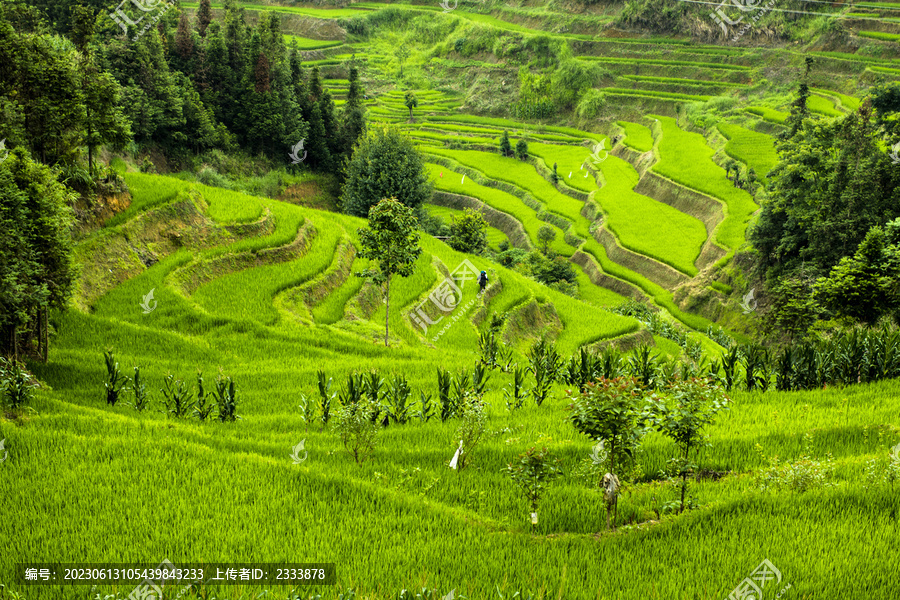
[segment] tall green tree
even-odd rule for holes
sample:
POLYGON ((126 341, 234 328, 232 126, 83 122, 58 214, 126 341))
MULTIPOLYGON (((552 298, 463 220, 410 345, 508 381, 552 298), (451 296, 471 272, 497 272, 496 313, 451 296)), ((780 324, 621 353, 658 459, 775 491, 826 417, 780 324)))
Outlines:
POLYGON ((31 159, 22 148, 11 151, 0 168, 0 293, 0 353, 16 358, 24 345, 27 349, 35 339, 38 352, 46 361, 48 342, 48 311, 52 308, 64 308, 69 297, 76 277, 71 236, 74 218, 71 206, 77 195, 59 182, 55 171, 31 159), (25 332, 25 344, 20 343, 20 335, 25 332))
POLYGON ((207 28, 213 19, 211 5, 211 0, 200 0, 197 15, 197 27, 201 36, 205 36, 207 28))
POLYGON ((414 209, 423 203, 431 194, 431 186, 425 170, 424 160, 409 138, 402 134, 398 128, 388 126, 371 129, 366 136, 361 138, 347 166, 347 178, 342 189, 342 205, 345 212, 358 216, 366 216, 370 208, 382 198, 394 197, 407 206, 414 209))
POLYGON ((384 285, 386 307, 385 322, 385 345, 389 346, 390 282, 393 275, 408 277, 413 273, 415 262, 421 251, 418 245, 419 236, 417 220, 412 209, 393 198, 384 198, 369 211, 368 228, 358 230, 362 250, 359 256, 372 260, 375 267, 360 274, 371 279, 375 283, 384 285))

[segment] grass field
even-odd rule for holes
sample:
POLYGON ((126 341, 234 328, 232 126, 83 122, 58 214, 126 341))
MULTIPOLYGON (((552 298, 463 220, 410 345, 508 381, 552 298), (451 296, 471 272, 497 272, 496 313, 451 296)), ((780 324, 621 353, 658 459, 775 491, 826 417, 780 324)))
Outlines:
MULTIPOLYGON (((463 471, 448 468, 460 438, 460 420, 418 419, 421 393, 440 411, 437 369, 469 374, 479 359, 479 336, 497 326, 500 345, 519 367, 528 367, 527 350, 542 334, 553 340, 565 359, 585 345, 641 335, 661 358, 682 358, 680 345, 611 310, 626 298, 590 282, 591 268, 575 268, 577 290, 570 297, 484 257, 461 253, 425 234, 411 276, 392 278, 389 314, 381 292, 359 275, 372 264, 355 254, 365 220, 159 175, 128 172, 131 205, 76 242, 87 290, 68 311, 52 311, 49 361, 27 363, 43 384, 24 413, 0 412, 0 538, 7 541, 0 562, 0 600, 126 600, 136 585, 32 586, 15 581, 13 571, 20 562, 334 563, 335 586, 215 585, 180 595, 181 586, 167 585, 162 600, 551 600, 715 600, 751 597, 734 591, 766 559, 780 572, 754 600, 898 600, 898 483, 872 482, 867 473, 900 442, 900 380, 797 392, 731 390, 731 409, 718 417, 696 462, 702 476, 689 480, 686 513, 672 511, 680 492, 663 474, 676 452, 673 442, 651 431, 635 454, 636 471, 619 496, 617 531, 607 531, 604 496, 582 471, 595 443, 569 423, 570 384, 556 382, 541 407, 530 397, 518 411, 506 408, 514 374, 490 369, 485 391, 487 431, 463 471), (372 459, 356 465, 331 423, 323 425, 316 381, 320 368, 342 394, 351 372, 406 378, 411 389, 411 422, 379 428, 372 459), (240 420, 229 423, 166 416, 160 388, 170 372, 193 389, 200 369, 209 392, 218 373, 235 377, 240 420), (547 487, 533 528, 528 504, 503 469, 530 447, 547 447, 561 462, 562 476, 547 487), (424 331, 410 317, 465 260, 490 275, 490 293, 480 296, 473 281, 462 286, 457 306, 424 331), (147 411, 134 410, 130 389, 114 407, 105 402, 103 355, 110 348, 127 376, 139 365, 152 402, 147 411), (770 459, 792 469, 795 487, 761 489, 770 459), (308 459, 295 465, 290 453, 302 439, 308 459), (317 405, 309 423, 299 407, 305 396, 317 405), (152 289, 156 303, 150 312, 140 304, 152 289), (387 316, 391 346, 383 344, 387 316)), ((727 323, 742 286, 739 261, 719 269, 743 245, 757 202, 726 178, 713 124, 726 140, 724 154, 754 169, 761 182, 778 160, 773 146, 807 57, 811 57, 809 108, 822 123, 861 108, 868 87, 900 77, 899 33, 832 29, 831 19, 789 18, 797 34, 773 44, 762 28, 736 44, 699 44, 686 32, 668 37, 639 26, 641 4, 454 3, 360 3, 323 5, 240 2, 253 19, 270 10, 296 25, 327 19, 337 39, 321 40, 285 33, 286 42, 319 58, 323 85, 344 105, 347 58, 357 53, 371 122, 396 122, 425 156, 427 176, 437 191, 470 196, 518 221, 536 249, 539 229, 549 224, 557 236, 549 248, 564 258, 583 251, 606 274, 637 287, 664 321, 683 324, 710 360, 720 359, 723 348, 701 333, 714 323, 694 310, 700 301, 703 314, 727 323), (619 130, 625 146, 645 155, 639 167, 723 202, 726 218, 711 235, 730 252, 719 264, 675 291, 610 258, 591 232, 601 223, 623 247, 693 277, 707 233, 702 221, 634 190, 640 175, 631 163, 610 155, 587 171, 594 146, 619 130), (601 111, 590 117, 561 109, 547 119, 522 121, 510 117, 515 97, 505 95, 520 66, 536 74, 545 60, 552 88, 567 58, 601 67, 593 88, 606 94, 601 111), (529 142, 530 163, 496 153, 502 131, 529 142), (413 49, 399 76, 395 52, 401 42, 413 49), (403 101, 407 89, 418 95, 412 124, 403 101), (557 164, 558 187, 544 176, 557 164), (735 271, 730 285, 714 278, 735 271)), ((863 2, 854 7, 879 9, 884 30, 899 3, 863 2)), ((426 202, 425 210, 447 221, 462 211, 426 202)), ((699 5, 703 35, 718 29, 699 5)), ((489 226, 491 248, 510 237, 489 226)), ((659 23, 679 12, 665 8, 659 23)))

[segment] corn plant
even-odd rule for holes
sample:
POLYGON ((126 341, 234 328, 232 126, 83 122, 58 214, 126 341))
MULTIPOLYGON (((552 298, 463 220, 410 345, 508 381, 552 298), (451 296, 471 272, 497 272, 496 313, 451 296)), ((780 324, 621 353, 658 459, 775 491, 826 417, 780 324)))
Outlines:
MULTIPOLYGON (((373 423, 378 422, 382 412, 385 412, 383 420, 383 425, 387 425, 389 421, 389 415, 383 409, 383 405, 382 400, 384 396, 384 380, 376 370, 373 370, 364 376, 360 375, 360 387, 374 408, 372 415, 372 419, 373 423)), ((348 388, 350 384, 348 381, 348 388)))
POLYGON ((730 401, 721 388, 702 379, 693 379, 686 381, 678 381, 666 387, 661 398, 654 396, 650 401, 648 416, 651 425, 675 442, 677 449, 677 455, 670 461, 681 480, 681 513, 684 509, 688 475, 696 471, 698 467, 695 463, 700 449, 708 445, 707 440, 706 428, 713 424, 718 413, 728 409, 730 401))
POLYGON ((743 363, 745 371, 745 377, 746 389, 751 392, 758 388, 765 390, 769 384, 769 368, 768 370, 769 357, 768 350, 762 346, 754 344, 745 348, 743 354, 743 363))
POLYGON ((529 353, 530 371, 535 379, 535 384, 530 393, 537 405, 541 406, 549 394, 552 385, 560 375, 561 359, 553 344, 542 338, 532 345, 529 353))
POLYGON ((320 396, 322 415, 321 420, 324 428, 329 422, 331 415, 331 407, 332 403, 337 396, 336 392, 331 391, 333 380, 330 376, 326 381, 326 373, 322 370, 317 370, 318 385, 318 389, 320 396))
POLYGON ((500 346, 496 339, 493 331, 480 333, 478 341, 480 357, 480 364, 493 369, 498 367, 498 355, 500 346))
POLYGON ((438 397, 441 409, 440 416, 442 422, 446 421, 453 416, 454 412, 450 397, 451 383, 451 376, 448 370, 437 368, 438 386, 438 397))
POLYGON ((369 458, 376 446, 378 433, 380 429, 379 425, 372 421, 372 414, 376 408, 368 398, 363 397, 358 402, 345 404, 337 411, 334 426, 346 451, 351 455, 356 463, 360 464, 369 458))
POLYGON ((315 402, 308 398, 304 394, 300 394, 300 402, 299 407, 301 410, 301 417, 303 420, 308 433, 309 426, 315 419, 316 406, 315 402))
POLYGON ((30 375, 23 364, 17 361, 0 357, 0 406, 16 409, 24 405, 33 399, 33 383, 30 375))
MULTIPOLYGON (((364 385, 363 374, 350 373, 347 378, 346 386, 342 386, 338 394, 339 401, 343 407, 348 407, 353 410, 365 396, 366 391, 364 385)), ((378 406, 373 406, 373 410, 368 413, 370 416, 378 406)))
POLYGON ((486 386, 487 382, 490 378, 490 374, 481 363, 476 363, 472 373, 472 390, 474 391, 475 395, 480 397, 484 395, 486 391, 486 386))
POLYGON ((613 379, 623 375, 622 354, 615 346, 607 345, 603 349, 599 357, 598 366, 599 376, 609 379, 613 379))
POLYGON ((397 374, 390 381, 387 391, 387 404, 386 419, 388 418, 395 423, 400 424, 406 424, 410 418, 409 412, 411 407, 409 401, 412 391, 406 378, 402 375, 397 374))
POLYGON ((140 367, 135 366, 134 369, 134 373, 132 381, 132 388, 134 395, 134 402, 132 406, 138 411, 142 411, 148 406, 149 402, 148 395, 146 391, 146 386, 143 382, 140 375, 140 367))
POLYGON ((638 379, 645 388, 655 388, 657 383, 658 364, 656 355, 651 355, 651 348, 647 345, 641 345, 635 351, 628 361, 629 375, 634 378, 638 379))
POLYGON ((506 402, 508 410, 513 410, 521 408, 528 396, 528 391, 524 390, 527 376, 527 372, 526 368, 517 366, 513 372, 512 392, 508 389, 504 387, 504 394, 506 398, 506 402))
POLYGON ((724 386, 726 391, 731 391, 735 381, 736 367, 740 357, 740 347, 736 344, 730 347, 726 352, 722 354, 721 363, 724 374, 724 386))
POLYGON ((160 390, 164 398, 165 413, 176 418, 181 418, 187 415, 192 408, 193 404, 189 399, 189 392, 183 380, 176 380, 171 372, 164 380, 163 386, 160 390))
POLYGON ((216 403, 218 407, 218 420, 221 422, 233 422, 241 418, 236 412, 237 406, 237 401, 234 380, 230 377, 224 377, 220 374, 216 377, 215 390, 216 403))
POLYGON ((563 370, 563 380, 570 385, 577 386, 579 390, 583 390, 586 384, 596 378, 599 368, 599 359, 582 347, 577 355, 572 355, 563 370))
POLYGON ((120 394, 127 389, 127 377, 120 372, 118 364, 115 360, 114 355, 112 351, 106 351, 104 355, 107 372, 107 379, 105 383, 106 395, 106 400, 109 405, 115 405, 119 399, 120 394))
POLYGON ((536 528, 537 514, 539 501, 549 484, 551 482, 562 474, 558 459, 553 458, 550 452, 545 448, 538 450, 534 447, 519 455, 517 462, 508 464, 504 470, 516 485, 520 487, 530 507, 532 515, 532 530, 536 528))
POLYGON ((206 393, 204 386, 204 380, 201 371, 197 371, 197 396, 194 405, 193 415, 201 422, 206 421, 209 417, 216 405, 210 400, 210 395, 206 393))
POLYGON ((432 396, 420 390, 420 409, 418 415, 421 422, 426 422, 434 416, 434 408, 431 402, 432 396))

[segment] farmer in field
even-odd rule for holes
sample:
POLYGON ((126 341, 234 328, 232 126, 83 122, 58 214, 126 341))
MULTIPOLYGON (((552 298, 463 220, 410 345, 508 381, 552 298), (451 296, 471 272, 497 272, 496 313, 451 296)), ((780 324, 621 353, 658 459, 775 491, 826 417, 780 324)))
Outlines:
POLYGON ((481 271, 479 276, 478 281, 480 288, 480 293, 484 293, 488 280, 488 278, 485 271, 481 271))

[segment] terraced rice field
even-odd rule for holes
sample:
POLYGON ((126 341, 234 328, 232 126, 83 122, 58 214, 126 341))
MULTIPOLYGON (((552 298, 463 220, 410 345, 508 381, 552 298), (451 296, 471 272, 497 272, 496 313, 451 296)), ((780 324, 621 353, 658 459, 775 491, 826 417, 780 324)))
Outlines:
POLYGON ((745 230, 751 216, 758 208, 750 195, 745 191, 736 187, 726 178, 724 170, 712 161, 714 150, 707 145, 703 136, 681 130, 673 118, 656 115, 662 135, 659 145, 660 161, 653 166, 654 171, 676 182, 701 192, 722 201, 726 208, 726 217, 716 230, 716 240, 731 253, 743 243, 745 230))

